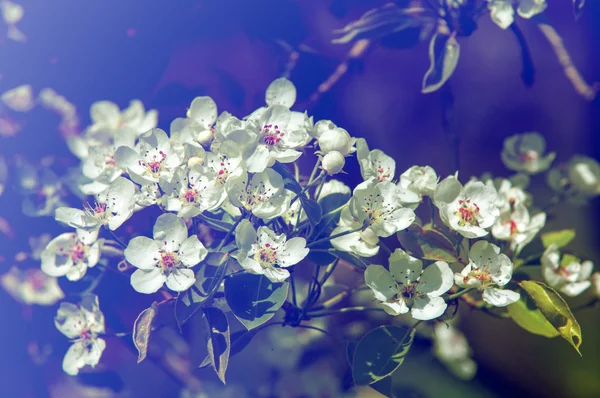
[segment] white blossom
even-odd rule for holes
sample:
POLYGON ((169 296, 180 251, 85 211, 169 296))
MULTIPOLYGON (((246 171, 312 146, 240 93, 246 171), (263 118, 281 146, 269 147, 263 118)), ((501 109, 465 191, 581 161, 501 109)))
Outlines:
POLYGON ((439 208, 441 220, 452 229, 458 232, 465 237, 470 238, 482 237, 488 234, 487 228, 491 227, 495 223, 499 216, 500 212, 495 203, 497 198, 497 193, 495 188, 486 185, 479 181, 470 181, 463 187, 455 176, 450 176, 442 181, 438 186, 434 194, 434 203, 439 208))
POLYGON ((64 294, 58 284, 57 279, 47 275, 37 268, 31 268, 24 270, 12 266, 8 271, 0 276, 0 284, 14 299, 22 302, 28 305, 34 304, 47 306, 52 305, 64 298, 64 294))
POLYGON ((433 196, 438 183, 439 178, 434 169, 429 166, 413 166, 400 175, 400 179, 398 185, 421 196, 427 196, 431 197, 433 196))
POLYGON ((0 101, 10 109, 17 112, 28 112, 34 108, 35 104, 33 96, 33 89, 31 85, 25 84, 3 92, 0 96, 0 101))
POLYGON ((356 152, 362 176, 364 180, 374 177, 380 182, 393 180, 395 175, 395 169, 396 165, 394 159, 387 155, 383 151, 376 149, 370 151, 366 141, 363 137, 356 140, 356 152))
POLYGON ((331 151, 323 156, 322 161, 322 169, 329 175, 334 175, 342 172, 343 168, 345 164, 345 159, 343 155, 336 151, 331 151))
POLYGON ((272 282, 283 282, 290 276, 289 272, 286 268, 296 264, 303 260, 308 255, 309 250, 306 246, 306 240, 301 237, 297 237, 287 240, 285 234, 278 235, 268 227, 260 226, 256 232, 248 220, 244 219, 240 223, 236 229, 236 241, 237 245, 240 250, 237 257, 240 264, 244 269, 253 274, 264 275, 272 282))
POLYGON ((22 20, 24 14, 24 10, 22 6, 7 0, 2 0, 0 3, 0 12, 2 16, 3 22, 8 26, 7 37, 10 39, 19 42, 23 42, 27 40, 26 35, 19 30, 16 25, 22 20))
POLYGON ((135 202, 135 187, 132 182, 122 177, 117 178, 106 191, 97 195, 96 201, 93 205, 87 204, 84 210, 74 208, 62 207, 57 208, 55 214, 55 219, 58 221, 74 228, 90 231, 98 230, 102 226, 106 226, 112 230, 119 228, 133 213, 135 202))
POLYGON ((369 228, 378 236, 383 237, 387 237, 410 226, 415 219, 415 214, 413 210, 401 206, 400 201, 400 193, 398 187, 391 182, 385 181, 380 183, 373 177, 368 180, 358 185, 353 191, 353 195, 349 203, 350 212, 357 222, 363 224, 364 228, 369 228))
POLYGON ((99 335, 105 333, 104 317, 99 308, 97 296, 92 295, 86 295, 79 306, 71 303, 61 303, 59 308, 55 317, 55 325, 60 332, 64 334, 67 338, 71 339, 73 343, 65 355, 62 366, 64 371, 70 375, 77 375, 80 369, 87 365, 94 367, 97 365, 106 346, 105 342, 99 335))
POLYGON ((529 133, 514 135, 505 139, 504 146, 501 156, 502 160, 506 167, 517 172, 521 171, 530 174, 535 174, 547 170, 550 166, 556 155, 554 152, 544 155, 546 144, 544 139, 539 133, 529 133))
POLYGON ((138 100, 132 100, 128 108, 121 111, 115 103, 108 101, 100 101, 93 103, 90 109, 90 116, 93 123, 89 128, 87 133, 93 136, 98 134, 103 135, 108 135, 112 137, 116 137, 123 132, 124 129, 131 129, 138 136, 152 129, 156 128, 157 124, 158 115, 156 110, 150 110, 146 112, 142 102, 138 100))
POLYGON ((510 241, 510 248, 515 254, 519 254, 526 245, 531 242, 545 225, 546 217, 546 213, 539 213, 532 217, 530 217, 528 209, 523 204, 515 206, 513 211, 506 211, 502 213, 497 221, 493 226, 491 230, 493 236, 497 239, 510 241))
POLYGON ((136 291, 147 294, 153 293, 159 290, 165 283, 169 289, 179 292, 184 291, 191 287, 195 281, 195 274, 190 268, 203 261, 208 252, 195 235, 188 237, 188 231, 183 219, 171 213, 166 213, 157 218, 153 231, 153 239, 142 236, 133 238, 129 243, 124 252, 126 260, 138 269, 131 276, 131 284, 136 291))
POLYGON ((371 257, 375 255, 379 252, 379 238, 375 232, 370 228, 350 233, 346 233, 361 228, 363 224, 352 216, 348 207, 345 207, 341 212, 338 225, 331 233, 331 237, 345 232, 346 234, 330 240, 332 246, 337 250, 353 253, 361 257, 371 257))
POLYGON ((284 181, 280 174, 269 168, 262 172, 254 174, 250 178, 247 172, 240 169, 236 170, 227 182, 226 187, 229 199, 234 206, 249 211, 257 217, 267 220, 278 216, 284 213, 289 207, 289 196, 284 193, 284 181))
POLYGON ((41 269, 48 275, 54 277, 66 276, 68 280, 75 281, 80 280, 85 274, 88 268, 94 267, 98 262, 100 258, 103 240, 98 240, 98 230, 87 232, 83 230, 77 230, 76 232, 70 233, 64 233, 51 240, 41 254, 41 269))
POLYGON ((453 275, 452 271, 446 262, 440 261, 433 263, 423 270, 422 261, 410 256, 400 249, 396 249, 389 259, 389 271, 380 265, 369 265, 365 272, 365 282, 371 289, 376 299, 382 302, 385 311, 392 315, 404 314, 410 311, 413 318, 421 320, 428 320, 436 318, 442 315, 447 307, 445 300, 440 296, 449 290, 453 284, 453 275))
POLYGON ((512 0, 509 1, 505 0, 488 0, 488 7, 490 10, 490 16, 493 22, 501 28, 506 30, 514 21, 514 9, 512 4, 512 0))
POLYGON ((483 291, 483 300, 487 303, 494 306, 503 307, 516 302, 520 297, 519 293, 510 290, 498 288, 507 284, 511 280, 513 269, 513 264, 505 254, 500 253, 500 247, 483 240, 479 240, 471 247, 469 255, 469 264, 459 273, 455 273, 455 283, 459 286, 465 288, 476 288, 483 291))
POLYGON ((442 323, 437 323, 434 328, 434 351, 435 355, 448 369, 452 373, 459 378, 465 380, 469 380, 473 378, 477 370, 477 364, 472 358, 471 348, 464 334, 452 326, 442 323))
POLYGON ((562 255, 555 244, 551 244, 544 252, 541 258, 542 274, 547 283, 552 287, 564 294, 571 297, 577 296, 590 287, 592 283, 590 280, 594 266, 593 262, 589 261, 581 261, 573 255, 562 255))
POLYGON ((570 161, 568 167, 568 178, 574 191, 583 197, 590 198, 600 195, 600 164, 594 159, 586 156, 576 155, 570 161))

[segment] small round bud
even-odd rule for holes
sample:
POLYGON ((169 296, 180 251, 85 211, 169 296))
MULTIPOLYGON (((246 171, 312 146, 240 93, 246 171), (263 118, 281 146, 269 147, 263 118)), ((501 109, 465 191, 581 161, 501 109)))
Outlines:
POLYGON ((328 153, 323 157, 322 162, 322 167, 329 175, 333 175, 341 172, 345 164, 345 160, 344 156, 340 153, 336 151, 333 151, 328 153))
POLYGON ((212 141, 214 137, 213 131, 209 130, 204 130, 196 134, 196 141, 199 143, 204 146, 209 146, 212 141))
POLYGON ((343 156, 349 155, 352 151, 353 140, 347 131, 341 128, 337 128, 325 131, 318 137, 318 142, 320 150, 323 154, 326 154, 333 151, 337 151, 343 156))
POLYGON ((188 168, 191 168, 196 165, 202 165, 203 163, 204 162, 202 158, 197 157, 193 157, 189 159, 187 164, 188 168))

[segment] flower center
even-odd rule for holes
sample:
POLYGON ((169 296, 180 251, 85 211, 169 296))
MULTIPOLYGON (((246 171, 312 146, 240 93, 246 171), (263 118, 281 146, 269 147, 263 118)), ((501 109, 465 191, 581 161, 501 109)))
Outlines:
POLYGON ((459 206, 457 212, 455 212, 455 216, 459 217, 459 224, 461 227, 467 224, 474 225, 478 225, 477 218, 480 210, 477 204, 473 203, 469 200, 459 200, 459 206))
POLYGON ((532 150, 528 150, 526 151, 521 153, 520 155, 520 159, 521 163, 529 163, 534 161, 538 159, 539 156, 537 152, 532 150))
POLYGON ((510 232, 511 236, 516 234, 518 232, 518 228, 516 222, 512 220, 511 219, 508 223, 510 224, 510 232))
POLYGON ((177 265, 179 261, 177 253, 173 252, 162 252, 159 264, 163 271, 167 273, 171 272, 177 265))
POLYGON ((156 175, 161 171, 163 163, 167 157, 167 156, 163 151, 159 151, 158 154, 153 154, 148 161, 144 163, 144 162, 140 161, 139 164, 145 167, 151 174, 156 175))
POLYGON ((184 201, 189 203, 193 203, 195 202, 198 195, 199 195, 198 191, 197 191, 193 189, 187 189, 183 195, 182 198, 183 196, 184 201))
POLYGON ((280 143, 284 133, 280 131, 278 125, 272 125, 270 124, 263 127, 263 135, 262 139, 263 143, 269 146, 274 146, 280 143))
POLYGON ((268 243, 266 243, 263 248, 260 249, 258 253, 259 255, 259 261, 263 267, 267 266, 271 266, 275 264, 277 260, 277 247, 272 246, 268 243))
POLYGON ((366 199, 366 204, 363 208, 363 210, 366 214, 368 223, 371 225, 380 222, 384 222, 388 220, 395 209, 391 204, 384 202, 386 201, 380 197, 382 196, 379 193, 375 194, 369 194, 366 199))
POLYGON ((417 293, 417 286, 418 282, 414 282, 416 283, 412 283, 404 285, 400 291, 400 295, 405 299, 411 299, 415 297, 417 293))
POLYGON ((469 279, 473 278, 481 282, 481 285, 484 286, 493 283, 492 275, 489 269, 487 269, 487 264, 483 264, 481 268, 475 268, 463 279, 464 283, 468 283, 469 279))
POLYGON ((114 155, 110 154, 106 154, 105 157, 105 165, 108 166, 112 167, 116 167, 116 163, 114 159, 114 155))
POLYGON ((571 272, 567 269, 567 266, 558 266, 560 267, 556 268, 554 272, 562 277, 566 279, 570 277, 571 276, 571 272))
POLYGON ((389 180, 392 176, 391 175, 391 171, 389 168, 385 168, 381 165, 377 165, 377 176, 378 182, 381 182, 389 180))
POLYGON ((81 262, 85 257, 85 246, 83 243, 79 242, 73 246, 71 250, 70 257, 73 262, 81 262))
POLYGON ((92 217, 96 218, 99 220, 105 220, 108 218, 107 205, 108 204, 104 203, 95 202, 93 206, 88 203, 87 202, 84 206, 86 213, 92 217))

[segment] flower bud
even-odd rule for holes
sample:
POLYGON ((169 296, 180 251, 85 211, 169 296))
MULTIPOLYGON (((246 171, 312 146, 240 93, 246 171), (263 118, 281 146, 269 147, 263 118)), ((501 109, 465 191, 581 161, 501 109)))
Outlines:
POLYGON ((202 158, 197 157, 193 157, 189 159, 187 164, 188 168, 191 168, 196 165, 202 165, 203 163, 204 162, 202 158))
POLYGON ((199 143, 204 146, 209 146, 212 141, 214 137, 213 131, 209 130, 204 130, 202 131, 201 131, 196 134, 196 138, 195 140, 199 143))
POLYGON ((321 152, 324 154, 334 151, 339 152, 342 156, 346 156, 355 151, 352 148, 354 141, 347 131, 341 128, 335 128, 335 129, 324 131, 318 138, 318 142, 321 152))
POLYGON ((340 153, 336 151, 333 151, 328 153, 323 157, 322 162, 322 167, 329 175, 333 175, 341 172, 345 164, 345 160, 344 156, 340 153))

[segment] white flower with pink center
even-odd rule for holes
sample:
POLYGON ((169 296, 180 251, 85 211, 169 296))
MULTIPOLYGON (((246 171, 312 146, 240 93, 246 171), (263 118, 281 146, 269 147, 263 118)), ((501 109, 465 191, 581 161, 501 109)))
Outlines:
POLYGON ((41 254, 41 269, 48 275, 54 277, 59 277, 66 276, 68 280, 75 281, 80 280, 85 274, 88 268, 92 268, 98 263, 101 253, 102 239, 98 240, 98 231, 87 232, 83 230, 77 230, 76 232, 61 234, 49 242, 45 249, 41 254))
POLYGON ((283 179, 280 174, 269 168, 262 172, 254 174, 249 178, 249 174, 241 169, 236 170, 230 177, 226 186, 226 190, 231 204, 236 207, 250 212, 255 216, 267 220, 279 216, 289 209, 290 202, 290 198, 285 192, 283 179))
POLYGON ((465 237, 470 238, 475 238, 484 236, 488 234, 487 228, 489 228, 495 223, 501 213, 495 203, 497 198, 497 193, 494 187, 486 185, 479 181, 470 181, 463 187, 455 176, 450 176, 441 182, 434 193, 434 203, 439 209, 441 219, 445 224, 465 237))
POLYGON ((502 160, 506 167, 515 171, 521 171, 530 174, 535 174, 547 170, 556 156, 554 152, 544 155, 546 144, 544 139, 539 133, 524 133, 526 134, 514 135, 505 139, 502 154, 502 160))
POLYGON ((94 367, 98 364, 101 356, 106 346, 105 342, 99 335, 105 334, 104 317, 99 308, 98 299, 96 295, 84 295, 80 305, 62 302, 55 317, 55 325, 58 330, 71 340, 73 344, 68 350, 64 358, 62 366, 64 371, 70 375, 77 375, 80 369, 87 365, 94 367))
POLYGON ((204 165, 208 168, 213 170, 216 175, 216 181, 220 186, 224 187, 232 173, 240 167, 242 161, 241 157, 234 148, 229 148, 229 146, 222 145, 219 152, 206 152, 204 161, 204 165))
POLYGON ((573 255, 567 254, 562 255, 554 243, 546 249, 541 258, 542 274, 547 283, 552 287, 564 294, 571 297, 577 296, 587 289, 592 285, 590 278, 594 268, 593 262, 589 261, 582 261, 573 255))
POLYGON ((495 239, 510 241, 510 248, 515 254, 519 254, 524 247, 533 240, 545 225, 546 219, 546 213, 540 213, 531 217, 525 205, 521 204, 514 207, 514 211, 508 211, 502 212, 497 222, 493 225, 491 231, 495 239))
POLYGON ((117 149, 114 158, 117 166, 128 173, 130 178, 135 182, 141 185, 157 183, 162 179, 168 179, 172 177, 175 168, 182 164, 182 160, 172 148, 167 134, 162 129, 152 129, 141 136, 138 144, 135 149, 127 146, 122 146, 117 149))
POLYGON ((138 100, 132 100, 128 108, 121 111, 115 103, 108 101, 100 101, 93 103, 90 109, 90 116, 93 124, 88 128, 87 134, 93 136, 98 134, 105 135, 116 138, 122 133, 124 129, 130 129, 138 136, 156 127, 157 125, 158 114, 156 110, 152 110, 146 111, 142 102, 138 100))
POLYGON ((391 315, 400 315, 410 311, 413 318, 421 320, 428 320, 436 318, 442 315, 447 307, 445 300, 440 296, 449 290, 453 284, 453 273, 447 263, 442 261, 435 262, 424 269, 422 261, 409 255, 401 249, 396 249, 389 258, 389 271, 381 265, 369 265, 365 272, 365 282, 371 289, 376 299, 382 302, 384 310, 391 315))
POLYGON ((509 258, 504 254, 500 252, 500 247, 483 240, 475 242, 471 248, 469 254, 469 263, 460 273, 456 273, 454 277, 456 285, 465 288, 476 288, 483 292, 483 300, 487 303, 494 306, 501 307, 506 306, 515 302, 520 298, 519 293, 509 290, 500 288, 508 283, 512 277, 513 265, 509 258))
POLYGON ((380 237, 387 237, 410 226, 415 219, 415 214, 413 210, 402 206, 400 198, 401 193, 398 187, 393 183, 388 181, 378 182, 375 176, 358 185, 353 191, 353 195, 349 203, 350 214, 356 219, 356 222, 363 225, 364 229, 371 229, 374 234, 380 237))
POLYGON ((167 213, 158 217, 153 230, 153 239, 141 236, 132 238, 124 252, 126 260, 138 269, 131 276, 131 283, 134 289, 141 293, 150 294, 159 290, 165 284, 170 289, 178 292, 185 291, 195 283, 195 275, 191 268, 203 261, 208 252, 196 235, 188 237, 188 231, 183 219, 173 214, 167 213))
POLYGON ((28 305, 36 304, 39 305, 52 305, 64 298, 64 294, 58 284, 57 279, 47 275, 38 268, 30 268, 22 270, 16 267, 11 267, 9 271, 0 276, 0 285, 15 299, 28 305))
POLYGON ((373 150, 370 150, 365 139, 359 138, 356 142, 356 152, 362 176, 364 180, 374 177, 380 182, 393 180, 395 175, 395 169, 396 165, 394 159, 387 155, 382 151, 377 149, 373 150))
POLYGON ((240 264, 244 269, 253 274, 264 275, 272 282, 283 282, 290 276, 289 271, 285 269, 302 261, 308 255, 309 250, 306 246, 306 239, 299 237, 295 237, 291 239, 287 240, 285 234, 278 235, 268 227, 260 226, 256 232, 249 221, 245 219, 240 223, 236 229, 236 243, 239 249, 237 257, 240 264))
POLYGON ((224 188, 217 180, 217 175, 210 169, 197 165, 188 170, 186 167, 181 167, 175 171, 172 181, 168 182, 164 182, 161 186, 165 194, 162 198, 162 202, 166 210, 177 212, 179 217, 189 218, 194 217, 207 210, 210 211, 219 207, 225 197, 223 196, 224 188))
POLYGON ((55 216, 56 220, 69 226, 87 231, 93 231, 97 230, 102 226, 106 226, 112 230, 114 230, 121 226, 125 221, 131 217, 135 204, 135 185, 130 181, 120 176, 111 184, 107 190, 97 195, 96 200, 93 204, 88 203, 84 206, 86 210, 64 207, 60 207, 56 209, 55 216))
POLYGON ((427 196, 432 197, 437 186, 439 178, 433 168, 429 166, 413 166, 400 175, 398 185, 409 191, 414 192, 420 196, 427 196))

